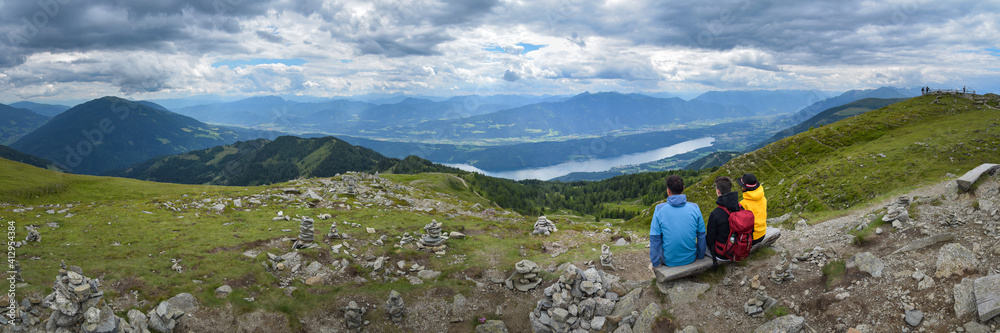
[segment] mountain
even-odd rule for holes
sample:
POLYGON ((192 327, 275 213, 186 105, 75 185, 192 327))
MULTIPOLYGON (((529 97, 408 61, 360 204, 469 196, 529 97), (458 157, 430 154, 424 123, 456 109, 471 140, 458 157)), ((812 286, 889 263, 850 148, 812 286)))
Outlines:
POLYGON ((105 97, 78 105, 56 116, 42 126, 18 140, 10 147, 22 152, 51 160, 64 170, 86 174, 97 174, 107 170, 121 169, 138 162, 147 160, 155 156, 181 153, 197 149, 235 142, 241 137, 231 129, 206 124, 185 116, 116 97, 105 97))
POLYGON ((38 114, 28 109, 14 107, 2 104, 0 104, 0 144, 8 144, 16 141, 26 134, 42 126, 50 118, 38 114))
POLYGON ((710 91, 698 96, 694 100, 734 107, 744 107, 756 115, 769 115, 795 112, 830 97, 826 93, 816 90, 775 90, 771 91, 761 90, 731 90, 729 91, 710 91))
POLYGON ((511 138, 534 139, 556 136, 597 135, 606 135, 623 130, 647 129, 684 124, 702 120, 718 120, 739 117, 747 113, 746 109, 696 101, 685 101, 679 98, 660 99, 639 94, 624 94, 613 92, 603 92, 595 94, 583 93, 560 102, 544 102, 462 119, 431 121, 416 125, 384 129, 376 134, 385 137, 396 137, 455 140, 511 138))
POLYGON ((10 106, 18 108, 28 109, 40 115, 46 116, 51 118, 71 108, 70 106, 60 105, 46 104, 36 103, 27 101, 23 101, 10 104, 10 106))
POLYGON ((413 156, 402 160, 388 158, 370 149, 352 145, 334 137, 313 138, 307 139, 283 135, 274 140, 260 139, 204 149, 171 156, 158 157, 132 166, 124 170, 107 172, 107 175, 169 183, 253 186, 286 181, 301 177, 329 177, 349 171, 401 173, 440 172, 455 172, 459 170, 441 166, 413 156))
POLYGON ((815 127, 823 126, 850 117, 883 107, 906 100, 908 98, 894 98, 890 99, 872 98, 866 98, 822 111, 811 118, 796 125, 778 132, 768 139, 747 150, 752 151, 789 136, 803 132, 815 127))
POLYGON ((820 101, 800 110, 789 118, 795 123, 799 123, 805 121, 819 113, 825 110, 866 98, 879 98, 883 99, 904 98, 914 97, 920 95, 912 89, 908 89, 889 87, 882 87, 877 89, 857 90, 851 90, 837 96, 820 101))
POLYGON ((62 171, 55 164, 48 160, 25 154, 6 146, 0 145, 0 158, 35 166, 40 168, 58 171, 62 171))
MULTIPOLYGON (((768 217, 777 217, 787 213, 807 214, 848 209, 857 205, 897 194, 919 186, 938 182, 949 173, 961 174, 983 163, 995 163, 1000 157, 997 148, 1000 144, 1000 112, 979 102, 989 100, 989 106, 1000 101, 1000 96, 993 94, 984 95, 940 94, 916 97, 788 137, 731 160, 703 180, 689 185, 685 192, 689 200, 699 204, 707 216, 716 198, 711 183, 718 176, 738 177, 747 172, 754 173, 764 187, 768 202, 768 217)), ((629 222, 637 226, 648 225, 651 211, 647 210, 629 222)))
POLYGON ((725 163, 734 158, 743 154, 742 152, 734 151, 718 151, 705 156, 688 164, 684 169, 689 170, 699 170, 707 168, 711 168, 724 165, 725 163))

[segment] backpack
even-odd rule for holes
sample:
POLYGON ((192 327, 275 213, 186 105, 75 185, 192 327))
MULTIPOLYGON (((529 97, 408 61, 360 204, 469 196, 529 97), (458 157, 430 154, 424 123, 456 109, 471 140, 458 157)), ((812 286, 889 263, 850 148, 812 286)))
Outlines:
POLYGON ((736 262, 740 261, 749 256, 753 238, 754 222, 755 218, 752 211, 744 209, 735 212, 731 212, 723 206, 719 205, 728 215, 728 219, 730 231, 729 236, 727 240, 717 241, 715 245, 715 252, 719 255, 736 262))

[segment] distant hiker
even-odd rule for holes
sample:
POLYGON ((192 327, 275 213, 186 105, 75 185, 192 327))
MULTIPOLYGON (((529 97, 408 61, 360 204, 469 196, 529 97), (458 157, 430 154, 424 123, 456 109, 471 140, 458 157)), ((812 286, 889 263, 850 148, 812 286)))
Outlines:
POLYGON ((963 94, 967 93, 966 92, 966 88, 967 87, 963 86, 963 94))
POLYGON ((741 206, 753 212, 755 219, 755 223, 753 235, 753 243, 754 245, 762 241, 765 235, 767 227, 766 223, 767 215, 767 201, 762 187, 753 173, 746 173, 737 181, 743 190, 743 200, 739 202, 741 206))
POLYGON ((921 94, 923 95, 925 94, 925 90, 922 86, 921 88, 921 94))
POLYGON ((683 179, 676 175, 671 175, 666 180, 668 198, 667 202, 657 205, 654 210, 650 228, 650 253, 651 269, 661 265, 674 266, 686 265, 704 257, 706 250, 706 244, 705 237, 706 233, 705 224, 702 214, 697 204, 686 201, 686 195, 682 194, 684 189, 683 179))
POLYGON ((755 223, 752 212, 745 210, 740 206, 738 193, 732 191, 732 181, 729 177, 721 176, 714 181, 717 198, 716 202, 717 206, 710 214, 707 225, 706 243, 713 258, 713 265, 719 261, 739 261, 747 257, 753 240, 752 236, 755 223))

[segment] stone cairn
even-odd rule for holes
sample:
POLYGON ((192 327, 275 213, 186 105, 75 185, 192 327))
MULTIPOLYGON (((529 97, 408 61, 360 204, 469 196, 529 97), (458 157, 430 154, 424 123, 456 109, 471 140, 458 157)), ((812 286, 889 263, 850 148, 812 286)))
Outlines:
POLYGON ((392 290, 389 295, 389 298, 386 303, 386 311, 388 316, 392 321, 393 323, 398 324, 402 322, 403 317, 406 313, 403 300, 398 292, 394 290, 392 290))
POLYGON ((417 248, 423 250, 430 252, 435 252, 442 251, 448 247, 444 244, 447 239, 448 238, 441 235, 441 228, 442 224, 433 219, 432 222, 424 226, 425 233, 417 243, 417 248))
POLYGON ((553 232, 557 231, 555 224, 544 216, 540 216, 534 225, 534 231, 531 233, 534 235, 540 235, 540 234, 548 236, 553 232))
POLYGON ((272 218, 272 221, 288 221, 290 220, 290 216, 285 215, 284 216, 283 211, 279 211, 276 217, 272 218))
POLYGON ((601 244, 601 251, 600 262, 602 268, 608 268, 612 270, 617 270, 613 265, 612 260, 613 255, 610 250, 610 246, 606 244, 601 244))
POLYGON ((28 234, 25 239, 25 243, 32 242, 40 242, 40 235, 36 228, 35 228, 31 226, 27 226, 26 229, 28 230, 28 234))
POLYGON ((331 225, 329 233, 325 236, 330 239, 341 239, 344 237, 339 233, 336 221, 331 225))
POLYGON ((319 246, 314 243, 315 238, 314 221, 310 218, 306 216, 301 218, 300 231, 298 238, 292 247, 295 249, 318 248, 319 246))
POLYGON ((400 241, 399 240, 399 245, 404 245, 415 242, 415 239, 411 236, 409 232, 405 232, 400 241))
POLYGON ((364 314, 368 311, 366 308, 359 307, 355 301, 350 301, 347 307, 341 309, 344 314, 345 321, 346 327, 350 330, 360 330, 365 323, 363 319, 364 314))
POLYGON ((110 308, 106 306, 102 309, 96 308, 104 293, 97 289, 100 285, 98 281, 83 276, 81 267, 73 266, 68 269, 63 261, 53 288, 53 292, 47 296, 42 303, 43 307, 54 310, 45 327, 47 332, 62 331, 76 331, 79 327, 85 332, 116 332, 123 321, 114 315, 110 308))
MULTIPOLYGON (((605 327, 614 311, 619 298, 618 294, 609 290, 612 285, 617 285, 617 278, 592 268, 584 271, 571 264, 566 266, 564 272, 556 283, 544 289, 545 297, 538 301, 536 306, 529 316, 533 332, 568 332, 572 331, 599 332, 606 328, 611 329, 610 324, 605 327)), ((617 324, 628 324, 628 320, 618 319, 617 324)))
POLYGON ((769 296, 765 293, 759 291, 756 295, 748 300, 744 305, 744 311, 752 317, 762 317, 765 311, 770 308, 777 304, 777 300, 769 296))
POLYGON ((541 277, 537 275, 541 268, 535 262, 527 260, 522 260, 515 265, 515 272, 504 282, 508 289, 514 289, 525 292, 535 288, 541 281, 541 277))
POLYGON ((895 203, 889 205, 887 209, 887 213, 883 216, 882 220, 887 223, 891 223, 894 229, 902 229, 905 223, 909 221, 910 218, 907 209, 910 203, 910 199, 905 196, 900 196, 895 203))

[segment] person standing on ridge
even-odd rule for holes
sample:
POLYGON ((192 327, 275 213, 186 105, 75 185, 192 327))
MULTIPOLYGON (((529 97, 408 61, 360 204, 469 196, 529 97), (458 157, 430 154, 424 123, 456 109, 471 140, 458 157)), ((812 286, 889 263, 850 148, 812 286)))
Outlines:
POLYGON ((696 260, 704 257, 706 250, 706 227, 701 211, 697 204, 686 201, 686 195, 682 194, 684 190, 683 180, 678 175, 671 175, 666 180, 668 198, 666 202, 655 206, 650 228, 650 269, 656 268, 661 265, 672 266, 680 266, 690 264, 696 260))
POLYGON ((767 215, 767 201, 762 187, 753 173, 746 173, 737 181, 743 190, 743 200, 739 201, 741 206, 753 212, 755 221, 754 225, 753 240, 752 244, 755 245, 764 239, 767 227, 766 223, 767 215))

